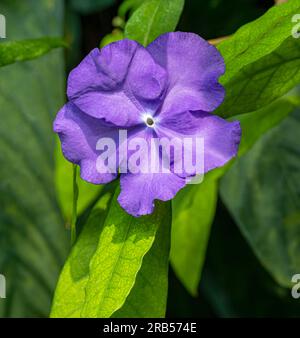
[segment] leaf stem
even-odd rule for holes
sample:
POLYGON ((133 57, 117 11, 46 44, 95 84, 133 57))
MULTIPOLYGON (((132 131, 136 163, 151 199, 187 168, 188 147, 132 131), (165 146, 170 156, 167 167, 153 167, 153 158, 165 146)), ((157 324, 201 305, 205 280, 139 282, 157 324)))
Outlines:
POLYGON ((71 245, 73 246, 76 240, 76 231, 77 213, 77 204, 79 192, 78 190, 77 179, 77 165, 73 164, 73 205, 72 212, 71 231, 71 245))

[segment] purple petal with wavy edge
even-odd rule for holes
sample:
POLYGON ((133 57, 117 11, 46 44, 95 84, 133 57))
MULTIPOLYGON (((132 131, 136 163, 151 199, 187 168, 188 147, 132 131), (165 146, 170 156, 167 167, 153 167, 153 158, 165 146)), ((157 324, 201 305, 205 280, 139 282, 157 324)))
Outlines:
MULTIPOLYGON (((211 113, 203 112, 186 112, 186 113, 164 118, 160 122, 160 129, 158 129, 158 136, 166 135, 170 138, 174 137, 183 138, 185 137, 202 138, 204 142, 204 173, 216 168, 222 166, 237 155, 239 145, 241 137, 241 129, 239 121, 229 122, 211 113)), ((196 149, 192 148, 193 153, 196 149)), ((197 156, 194 152, 193 157, 197 156)))
POLYGON ((76 99, 72 101, 81 110, 88 115, 97 119, 104 119, 107 123, 112 123, 116 126, 123 127, 129 127, 134 126, 142 122, 142 117, 141 108, 140 111, 128 96, 124 92, 120 91, 121 92, 109 92, 105 93, 101 92, 91 92, 84 94, 80 96, 76 99))
POLYGON ((93 91, 109 91, 118 89, 123 83, 125 79, 134 54, 138 47, 138 43, 128 40, 123 40, 117 43, 113 43, 101 49, 96 48, 91 51, 76 68, 73 69, 69 75, 67 93, 70 100, 74 99, 85 93, 93 91))
POLYGON ((180 32, 168 33, 162 35, 146 48, 151 54, 157 63, 167 71, 169 78, 169 87, 166 99, 165 106, 161 110, 166 112, 173 113, 168 109, 170 106, 183 105, 182 111, 191 110, 198 111, 200 110, 210 112, 214 110, 222 103, 225 93, 223 87, 219 84, 218 80, 225 70, 224 60, 218 50, 196 34, 180 32), (188 103, 192 105, 188 109, 188 103))
POLYGON ((58 113, 53 125, 54 130, 59 136, 61 143, 63 153, 66 159, 75 164, 78 164, 81 168, 81 178, 89 182, 96 184, 102 184, 107 183, 113 180, 117 177, 117 168, 115 173, 110 173, 108 172, 100 174, 97 170, 96 164, 99 153, 95 148, 100 137, 109 137, 117 141, 118 135, 118 130, 109 126, 102 121, 93 118, 84 114, 72 103, 67 103, 58 113))
POLYGON ((122 208, 126 210, 130 214, 136 217, 153 213, 154 207, 154 200, 158 200, 165 201, 170 200, 175 196, 177 192, 185 186, 185 179, 181 178, 174 174, 170 173, 171 174, 133 174, 121 175, 120 183, 121 187, 121 192, 118 198, 118 201, 122 208))
POLYGON ((122 40, 107 46, 100 50, 95 49, 70 74, 68 82, 68 95, 70 100, 88 115, 105 120, 121 127, 128 127, 136 125, 142 122, 141 115, 149 110, 154 111, 160 106, 164 97, 167 77, 164 69, 156 64, 149 52, 142 46, 136 42, 128 40, 122 40))

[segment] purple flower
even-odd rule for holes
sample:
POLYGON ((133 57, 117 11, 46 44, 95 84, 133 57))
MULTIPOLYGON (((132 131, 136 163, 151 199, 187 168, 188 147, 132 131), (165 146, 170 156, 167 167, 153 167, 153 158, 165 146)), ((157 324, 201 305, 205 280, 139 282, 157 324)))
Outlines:
MULTIPOLYGON (((225 70, 224 61, 217 49, 195 34, 176 32, 162 35, 146 48, 133 41, 127 39, 108 45, 101 50, 95 49, 70 73, 67 92, 69 101, 59 112, 54 123, 54 131, 59 135, 64 155, 68 160, 80 166, 82 179, 95 184, 105 184, 117 178, 119 167, 126 162, 130 151, 120 152, 113 171, 107 167, 105 161, 98 158, 101 151, 97 150, 98 138, 109 138, 115 141, 118 149, 122 147, 118 138, 119 130, 126 130, 129 139, 137 137, 144 139, 148 144, 154 138, 182 139, 186 136, 204 139, 204 165, 203 172, 222 166, 237 154, 241 131, 238 122, 228 122, 210 113, 223 102, 225 92, 218 80, 225 70)), ((184 172, 180 174, 171 169, 168 173, 120 173, 121 192, 118 199, 121 206, 129 213, 137 217, 143 215, 152 213, 155 200, 170 200, 185 186, 188 178, 196 174, 184 172)), ((175 162, 173 154, 170 158, 172 169, 175 162)), ((196 148, 192 148, 193 157, 196 148)))

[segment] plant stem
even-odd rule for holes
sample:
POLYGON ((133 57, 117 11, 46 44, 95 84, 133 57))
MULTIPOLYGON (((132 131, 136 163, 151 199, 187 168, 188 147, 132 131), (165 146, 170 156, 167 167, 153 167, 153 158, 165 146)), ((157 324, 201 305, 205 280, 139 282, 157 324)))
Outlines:
POLYGON ((76 231, 77 213, 77 205, 79 190, 78 192, 77 177, 77 165, 73 164, 73 205, 72 212, 71 231, 71 245, 73 246, 76 240, 76 231))

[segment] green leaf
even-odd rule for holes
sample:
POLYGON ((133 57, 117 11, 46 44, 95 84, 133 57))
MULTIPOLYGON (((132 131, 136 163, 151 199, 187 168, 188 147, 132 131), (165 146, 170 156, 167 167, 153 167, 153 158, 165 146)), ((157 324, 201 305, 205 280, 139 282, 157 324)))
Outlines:
POLYGON ((282 5, 273 7, 264 15, 258 19, 240 28, 232 37, 221 43, 218 47, 225 60, 226 66, 226 73, 221 79, 221 83, 225 86, 227 94, 224 103, 216 110, 216 114, 226 117, 249 112, 259 109, 282 96, 300 82, 300 77, 299 67, 300 61, 298 41, 291 36, 291 32, 293 25, 291 21, 292 16, 300 11, 300 0, 294 0, 282 5))
MULTIPOLYGON (((0 317, 48 317, 52 296, 56 281, 69 247, 69 241, 55 196, 54 185, 54 155, 55 141, 52 129, 52 122, 56 113, 64 101, 64 73, 63 50, 56 50, 50 54, 29 62, 18 63, 1 68, 0 95, 0 103, 2 113, 0 127, 0 175, 1 179, 0 190, 0 272, 5 275, 7 283, 7 298, 0 301, 0 317)), ((63 9, 62 2, 58 0, 54 1, 43 0, 39 1, 29 0, 25 3, 15 0, 0 2, 0 13, 5 13, 9 27, 8 37, 12 39, 27 39, 37 38, 43 35, 61 35, 63 31, 63 9)))
POLYGON ((62 38, 58 38, 44 37, 44 38, 25 40, 4 42, 0 43, 0 67, 11 64, 16 62, 29 60, 37 58, 49 52, 50 50, 61 47, 66 47, 66 43, 62 38))
POLYGON ((145 46, 152 42, 154 40, 160 35, 164 33, 174 31, 178 23, 184 4, 184 0, 148 0, 137 9, 130 18, 125 27, 125 37, 135 40, 145 46))
POLYGON ((95 11, 100 11, 105 9, 110 6, 112 6, 115 2, 115 0, 71 0, 71 7, 75 10, 83 14, 89 14, 95 11))
POLYGON ((300 200, 300 183, 299 139, 300 117, 299 112, 287 118, 284 122, 264 136, 253 148, 248 154, 239 160, 235 164, 222 180, 221 189, 221 196, 237 223, 241 231, 249 243, 262 264, 282 286, 290 287, 291 283, 291 277, 299 272, 300 258, 300 244, 299 240, 300 218, 299 210, 300 200))
POLYGON ((143 258, 152 246, 158 227, 163 226, 162 222, 165 218, 165 214, 167 211, 166 205, 159 205, 152 215, 139 218, 132 217, 122 210, 115 198, 108 213, 100 238, 98 247, 90 263, 90 271, 89 280, 86 286, 86 299, 81 314, 84 317, 110 317, 117 310, 121 308, 135 283, 136 276, 141 267, 143 258))
MULTIPOLYGON (((169 209, 168 204, 159 204, 152 215, 139 218, 134 218, 121 209, 117 201, 118 189, 112 201, 103 225, 101 227, 101 218, 92 218, 97 221, 96 225, 91 221, 84 228, 76 243, 60 277, 53 304, 51 317, 109 317, 123 306, 134 285, 144 257, 152 246, 158 228, 164 226, 169 227, 167 220, 169 209), (79 267, 71 267, 73 262, 81 262, 79 267), (80 278, 75 277, 80 273, 80 278), (77 294, 76 300, 73 294, 77 294)), ((159 257, 163 262, 165 257, 159 257)), ((157 266, 161 269, 161 263, 157 266)))
POLYGON ((300 0, 294 0, 280 6, 275 6, 270 9, 261 17, 241 27, 231 38, 226 40, 218 45, 218 48, 225 59, 227 68, 222 80, 226 83, 231 79, 246 66, 275 51, 283 42, 290 37, 293 24, 291 20, 293 15, 299 12, 300 8, 300 0))
POLYGON ((215 213, 217 198, 217 183, 215 179, 207 180, 199 185, 191 185, 179 192, 173 202, 173 214, 171 252, 170 257, 173 269, 176 274, 186 288, 192 295, 196 296, 201 273, 205 258, 207 244, 210 232, 210 227, 212 223, 215 213))
POLYGON ((228 116, 250 112, 265 106, 285 94, 300 82, 300 63, 299 42, 292 37, 283 42, 283 44, 272 53, 262 58, 258 61, 248 66, 243 68, 242 72, 237 75, 230 81, 226 84, 227 94, 225 101, 216 113, 224 116, 228 116))
POLYGON ((168 288, 168 274, 170 245, 170 234, 172 217, 171 216, 171 210, 167 210, 165 217, 158 229, 153 246, 151 248, 144 258, 142 266, 138 273, 136 282, 122 308, 113 315, 114 318, 164 318, 166 311, 168 288))
MULTIPOLYGON (((55 183, 56 193, 59 204, 64 216, 65 222, 69 225, 72 217, 73 197, 73 176, 72 163, 68 162, 63 156, 61 149, 60 141, 57 144, 55 152, 56 156, 55 175, 55 183)), ((77 211, 78 215, 84 212, 96 199, 99 194, 104 187, 101 185, 94 185, 87 182, 81 179, 78 174, 77 181, 79 191, 79 195, 77 203, 77 211)))

